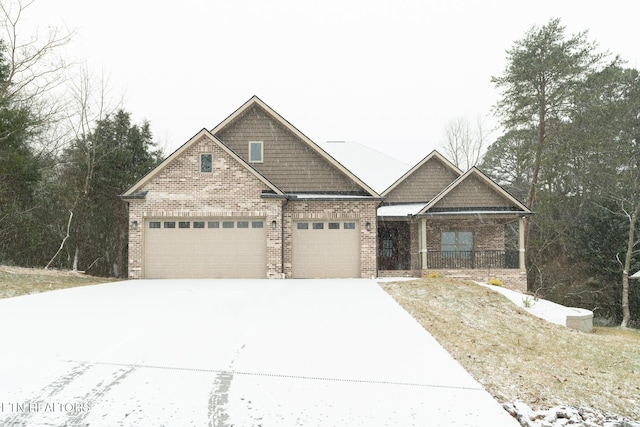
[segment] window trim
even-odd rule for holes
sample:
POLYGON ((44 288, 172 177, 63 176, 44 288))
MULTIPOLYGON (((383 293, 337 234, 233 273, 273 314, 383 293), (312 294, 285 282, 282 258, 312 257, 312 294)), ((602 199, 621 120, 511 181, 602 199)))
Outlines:
POLYGON ((248 162, 251 163, 264 163, 264 145, 263 141, 249 141, 248 144, 248 162), (252 157, 252 145, 254 144, 259 144, 260 150, 260 159, 255 161, 252 157))

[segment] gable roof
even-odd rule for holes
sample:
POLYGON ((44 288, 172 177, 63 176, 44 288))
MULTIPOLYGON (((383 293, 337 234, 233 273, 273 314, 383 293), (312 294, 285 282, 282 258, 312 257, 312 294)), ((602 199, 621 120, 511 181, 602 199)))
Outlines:
POLYGON ((456 167, 456 166, 435 150, 434 150, 425 157, 414 166, 405 173, 381 193, 382 197, 386 196, 425 164, 431 160, 436 159, 440 161, 456 175, 458 176, 462 175, 462 171, 456 167))
POLYGON ((139 189, 145 185, 150 181, 190 147, 204 136, 212 141, 216 145, 239 163, 252 174, 268 187, 277 195, 284 195, 282 191, 230 149, 210 132, 206 129, 202 129, 185 143, 166 158, 155 168, 148 173, 137 182, 120 197, 125 198, 134 198, 139 189))
POLYGON ((409 165, 385 154, 357 142, 345 141, 328 141, 318 143, 318 145, 338 161, 369 185, 376 191, 380 193, 387 188, 409 169, 409 165))
POLYGON ((268 114, 282 126, 289 131, 310 148, 314 152, 319 155, 324 159, 332 166, 337 169, 344 175, 367 193, 374 197, 379 198, 380 194, 370 186, 309 138, 259 98, 254 95, 240 107, 211 130, 212 134, 217 135, 241 117, 247 112, 255 106, 258 106, 268 114))
MULTIPOLYGON (((427 214, 430 209, 434 208, 436 204, 441 201, 455 189, 465 184, 463 183, 471 177, 476 177, 484 184, 507 200, 523 214, 530 214, 532 213, 528 208, 477 168, 474 166, 454 181, 438 195, 431 200, 422 208, 418 214, 427 214)), ((498 210, 497 213, 506 212, 498 210)), ((461 213, 469 213, 467 212, 461 211, 461 213)), ((483 213, 487 213, 485 210, 483 213)))

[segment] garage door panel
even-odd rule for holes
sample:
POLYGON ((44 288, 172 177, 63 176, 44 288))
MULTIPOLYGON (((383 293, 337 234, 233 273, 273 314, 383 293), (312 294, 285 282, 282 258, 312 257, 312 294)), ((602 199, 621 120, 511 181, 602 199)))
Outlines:
POLYGON ((145 278, 266 278, 266 235, 263 219, 227 219, 221 220, 211 219, 189 221, 189 228, 179 228, 176 220, 176 228, 166 228, 163 220, 158 228, 152 228, 150 224, 159 220, 147 220, 145 244, 145 278), (238 228, 238 223, 247 228, 238 228))
POLYGON ((294 223, 293 230, 292 260, 293 278, 347 278, 360 276, 360 234, 355 221, 322 221, 299 221, 294 223))

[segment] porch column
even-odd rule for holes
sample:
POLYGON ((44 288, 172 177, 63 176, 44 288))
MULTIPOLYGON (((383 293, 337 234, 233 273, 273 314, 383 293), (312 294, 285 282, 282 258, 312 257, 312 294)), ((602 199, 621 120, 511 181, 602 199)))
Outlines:
POLYGON ((426 218, 420 218, 419 223, 419 241, 420 263, 420 267, 424 270, 428 268, 427 261, 427 235, 426 218))
POLYGON ((520 217, 518 221, 519 231, 519 267, 522 271, 526 268, 525 263, 525 242, 524 217, 520 217))

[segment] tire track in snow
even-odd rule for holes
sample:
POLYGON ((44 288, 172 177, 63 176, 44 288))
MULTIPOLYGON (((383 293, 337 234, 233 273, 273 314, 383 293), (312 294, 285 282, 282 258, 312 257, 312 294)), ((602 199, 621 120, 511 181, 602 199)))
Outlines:
MULTIPOLYGON (((95 403, 100 401, 105 394, 130 374, 138 368, 135 366, 121 367, 111 371, 111 378, 98 381, 90 390, 80 397, 75 396, 73 400, 88 405, 88 410, 84 411, 70 412, 62 415, 60 411, 46 411, 41 409, 37 411, 22 411, 13 413, 11 417, 2 421, 2 425, 14 427, 28 427, 35 424, 42 425, 58 425, 49 423, 45 418, 57 417, 56 423, 60 421, 59 417, 64 417, 64 426, 68 427, 79 426, 86 426, 85 419, 90 413, 90 409, 95 403)), ((66 374, 56 379, 25 401, 42 405, 53 404, 65 404, 67 399, 60 399, 59 395, 66 392, 71 383, 86 374, 95 365, 90 363, 79 363, 66 374)), ((80 394, 72 393, 76 396, 80 394)))
POLYGON ((240 353, 245 347, 244 343, 237 351, 234 356, 229 365, 229 370, 218 372, 215 378, 213 387, 210 393, 209 400, 208 411, 209 427, 231 427, 228 423, 229 415, 227 411, 227 407, 229 396, 229 392, 234 375, 233 370, 233 366, 240 353))
MULTIPOLYGON (((138 368, 135 366, 131 366, 127 368, 123 367, 114 372, 111 381, 107 382, 102 381, 86 394, 82 397, 81 401, 88 402, 92 407, 95 402, 100 401, 106 393, 115 386, 121 383, 126 377, 138 368)), ((90 411, 83 411, 85 412, 80 412, 64 426, 70 427, 77 426, 85 426, 84 420, 90 413, 90 411)))
MULTIPOLYGON (((31 403, 44 403, 51 402, 53 397, 61 392, 70 383, 87 372, 92 366, 86 363, 77 363, 75 367, 71 369, 68 373, 59 377, 46 386, 30 398, 24 401, 31 403)), ((26 427, 30 425, 29 421, 40 412, 32 411, 16 411, 7 419, 2 424, 14 427, 26 427)))

